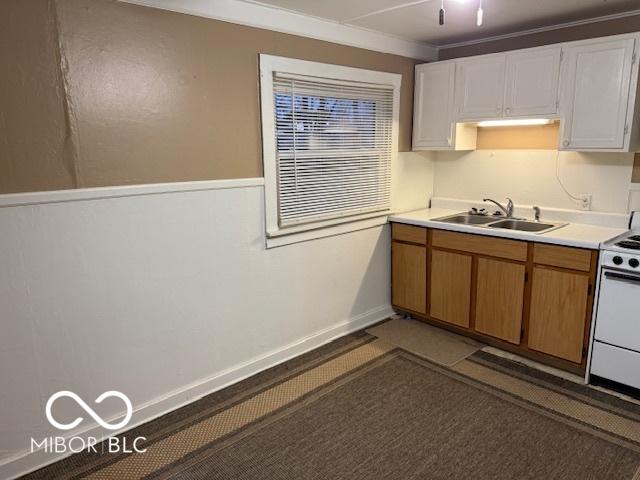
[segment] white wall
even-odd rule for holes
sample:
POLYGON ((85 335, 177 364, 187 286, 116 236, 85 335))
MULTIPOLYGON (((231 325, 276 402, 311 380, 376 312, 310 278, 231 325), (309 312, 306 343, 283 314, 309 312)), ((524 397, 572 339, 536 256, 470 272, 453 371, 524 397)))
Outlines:
MULTIPOLYGON (((204 190, 40 204, 0 208, 0 303, 2 322, 0 349, 0 402, 2 413, 0 440, 0 479, 53 459, 45 454, 19 458, 29 447, 29 437, 60 435, 44 419, 44 403, 57 390, 72 390, 93 406, 93 400, 104 391, 114 389, 128 394, 137 410, 132 425, 348 332, 390 315, 389 238, 387 225, 265 251, 263 186, 215 189, 216 182, 198 182, 206 185, 204 190)), ((70 420, 79 415, 78 408, 72 401, 60 403, 55 416, 70 420)), ((122 413, 122 406, 114 401, 96 408, 104 418, 122 413)))
MULTIPOLYGON (((556 151, 542 150, 480 150, 466 153, 454 152, 439 152, 435 155, 434 178, 434 197, 440 197, 479 200, 488 196, 499 200, 510 196, 516 204, 537 205, 548 207, 577 209, 579 204, 566 195, 556 179, 556 151)), ((560 174, 565 186, 573 195, 589 193, 593 195, 593 211, 622 213, 627 211, 634 154, 560 152, 560 174)))
POLYGON ((429 202, 433 195, 434 179, 434 166, 435 152, 405 152, 398 154, 398 160, 393 163, 392 176, 392 209, 396 212, 404 212, 428 207, 429 202))

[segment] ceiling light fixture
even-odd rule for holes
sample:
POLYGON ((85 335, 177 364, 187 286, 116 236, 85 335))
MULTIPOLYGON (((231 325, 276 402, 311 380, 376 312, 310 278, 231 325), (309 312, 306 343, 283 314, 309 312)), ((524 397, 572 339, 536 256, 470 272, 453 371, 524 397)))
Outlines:
POLYGON ((478 27, 483 25, 483 15, 482 0, 480 0, 479 3, 479 7, 477 11, 477 19, 476 24, 478 27))
POLYGON ((545 125, 553 123, 553 120, 549 119, 510 119, 508 120, 491 120, 478 122, 477 125, 479 127, 496 127, 519 126, 526 126, 541 125, 545 125))
MULTIPOLYGON (((484 11, 482 7, 482 0, 479 0, 479 6, 477 11, 476 20, 476 26, 482 26, 483 22, 484 11)), ((446 13, 444 4, 444 0, 441 0, 441 6, 439 10, 439 25, 444 27, 446 18, 446 13)), ((402 6, 408 6, 421 3, 427 2, 430 0, 421 0, 421 1, 404 5, 402 6)), ((460 3, 466 3, 467 0, 454 0, 460 3)))

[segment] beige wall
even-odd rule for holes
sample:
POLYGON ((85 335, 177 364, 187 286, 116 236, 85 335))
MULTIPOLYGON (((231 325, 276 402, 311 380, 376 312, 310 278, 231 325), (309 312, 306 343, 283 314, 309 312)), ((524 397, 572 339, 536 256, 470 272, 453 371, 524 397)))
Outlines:
POLYGON ((439 50, 439 59, 444 60, 454 58, 492 53, 539 46, 543 45, 625 33, 640 31, 640 15, 628 17, 548 31, 499 40, 443 49, 439 50))
POLYGON ((65 97, 62 85, 57 44, 57 28, 54 5, 47 1, 35 1, 3 0, 0 4, 0 137, 0 193, 30 190, 60 189, 73 188, 76 184, 74 151, 65 117, 65 97))
POLYGON ((2 75, 2 105, 8 105, 0 117, 0 193, 67 188, 262 176, 258 75, 258 53, 265 53, 403 74, 400 119, 400 151, 411 149, 413 59, 191 16, 105 0, 5 0, 0 3, 0 17, 6 20, 9 29, 3 28, 1 53, 8 56, 8 76, 2 75), (5 126, 8 119, 20 120, 10 128, 5 126))

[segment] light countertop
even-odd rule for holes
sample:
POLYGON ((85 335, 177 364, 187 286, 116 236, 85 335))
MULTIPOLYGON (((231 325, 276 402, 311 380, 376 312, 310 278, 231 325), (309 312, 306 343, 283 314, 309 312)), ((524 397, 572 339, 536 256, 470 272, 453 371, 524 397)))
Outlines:
POLYGON ((549 232, 540 234, 511 230, 495 229, 470 225, 453 224, 434 221, 433 219, 462 213, 462 210, 453 210, 441 208, 429 208, 389 216, 389 221, 444 230, 506 238, 592 249, 599 249, 602 244, 626 232, 626 229, 576 223, 570 223, 565 226, 549 232))

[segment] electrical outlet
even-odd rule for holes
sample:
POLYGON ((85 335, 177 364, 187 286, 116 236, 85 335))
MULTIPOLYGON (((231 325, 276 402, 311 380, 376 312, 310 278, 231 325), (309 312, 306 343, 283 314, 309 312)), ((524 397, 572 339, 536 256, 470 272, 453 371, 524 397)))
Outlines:
POLYGON ((577 196, 580 200, 580 207, 582 210, 589 211, 591 210, 592 200, 592 194, 581 194, 577 196))

